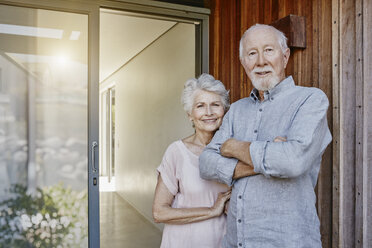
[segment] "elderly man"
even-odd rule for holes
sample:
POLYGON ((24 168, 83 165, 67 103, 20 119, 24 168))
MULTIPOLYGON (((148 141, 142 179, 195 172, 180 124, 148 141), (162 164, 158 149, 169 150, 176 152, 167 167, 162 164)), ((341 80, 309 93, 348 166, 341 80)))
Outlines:
POLYGON ((280 248, 321 247, 321 241, 318 218, 315 205, 316 199, 314 188, 316 184, 323 152, 332 139, 327 123, 328 98, 320 89, 296 86, 291 76, 285 78, 285 70, 290 54, 284 34, 271 26, 256 24, 247 30, 241 38, 240 47, 240 60, 254 87, 249 97, 240 100, 231 105, 229 112, 225 116, 222 125, 200 157, 200 173, 202 178, 216 180, 233 186, 228 213, 227 228, 223 243, 224 248, 240 247, 253 248, 280 248))

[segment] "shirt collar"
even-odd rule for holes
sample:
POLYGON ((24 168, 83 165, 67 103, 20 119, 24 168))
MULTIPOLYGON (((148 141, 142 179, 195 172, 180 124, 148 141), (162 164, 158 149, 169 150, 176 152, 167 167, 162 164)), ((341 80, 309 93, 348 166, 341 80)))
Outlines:
MULTIPOLYGON (((292 76, 289 76, 286 78, 275 86, 275 87, 269 90, 264 92, 264 96, 265 100, 268 99, 271 101, 274 100, 274 97, 284 91, 291 87, 295 86, 294 80, 293 80, 292 76)), ((250 96, 250 98, 254 100, 254 101, 258 101, 259 99, 259 93, 257 89, 255 88, 251 91, 250 96)))

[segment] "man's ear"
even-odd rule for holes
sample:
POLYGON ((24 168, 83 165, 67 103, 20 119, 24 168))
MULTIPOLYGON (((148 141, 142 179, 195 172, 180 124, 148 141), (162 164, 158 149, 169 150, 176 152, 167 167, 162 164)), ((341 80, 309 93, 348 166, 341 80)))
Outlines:
POLYGON ((283 55, 284 59, 284 68, 286 68, 289 58, 290 54, 290 50, 288 47, 283 54, 284 56, 283 55))
POLYGON ((244 55, 243 57, 239 57, 240 62, 244 69, 246 68, 246 65, 244 55))
POLYGON ((243 65, 244 62, 243 61, 244 58, 239 56, 239 60, 242 65, 243 65))

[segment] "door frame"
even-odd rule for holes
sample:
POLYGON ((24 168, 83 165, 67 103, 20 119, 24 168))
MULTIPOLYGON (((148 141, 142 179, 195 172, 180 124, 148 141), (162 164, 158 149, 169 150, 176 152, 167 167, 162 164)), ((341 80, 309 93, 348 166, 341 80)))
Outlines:
POLYGON ((0 0, 0 4, 13 6, 75 13, 88 15, 88 223, 88 246, 91 248, 100 248, 100 242, 99 198, 99 157, 98 153, 99 137, 99 49, 100 8, 104 8, 130 12, 138 14, 155 15, 161 19, 177 19, 181 21, 185 21, 197 23, 196 28, 196 75, 209 71, 209 9, 155 1, 143 0, 35 0, 0 0))
POLYGON ((175 20, 200 24, 195 26, 196 28, 196 63, 195 74, 198 75, 202 73, 209 73, 209 16, 211 12, 209 9, 197 7, 188 6, 177 4, 145 0, 99 0, 98 2, 101 8, 111 9, 116 10, 135 13, 136 15, 140 14, 156 16, 156 18, 167 20, 175 20))

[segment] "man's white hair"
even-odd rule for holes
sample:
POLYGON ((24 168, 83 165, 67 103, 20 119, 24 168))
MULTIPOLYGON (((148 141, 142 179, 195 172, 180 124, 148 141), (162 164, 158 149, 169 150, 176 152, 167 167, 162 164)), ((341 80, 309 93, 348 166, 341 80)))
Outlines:
POLYGON ((288 47, 287 44, 287 39, 283 32, 280 31, 274 27, 269 25, 261 24, 255 24, 245 31, 240 40, 239 51, 239 56, 241 60, 243 57, 243 42, 246 37, 250 32, 255 30, 258 29, 265 29, 275 31, 273 32, 277 35, 278 41, 283 53, 285 52, 288 47))
POLYGON ((222 104, 225 112, 229 109, 230 105, 229 96, 229 91, 227 91, 225 87, 221 81, 215 79, 212 75, 206 73, 202 73, 198 78, 192 78, 186 81, 184 85, 184 89, 182 93, 181 101, 185 111, 190 114, 193 106, 195 93, 199 90, 203 90, 217 94, 221 97, 222 104))

